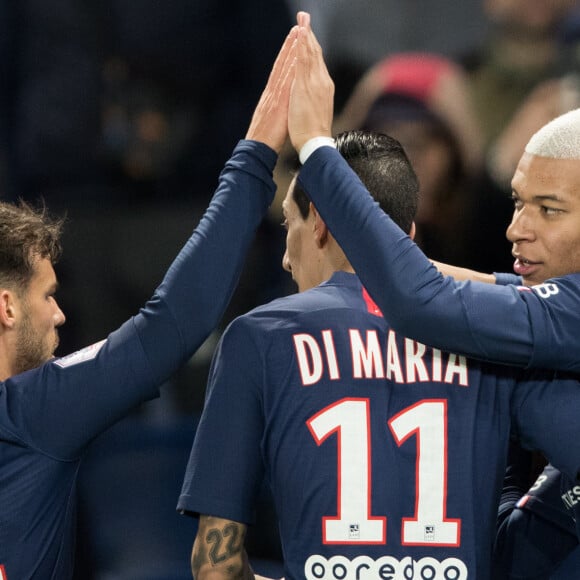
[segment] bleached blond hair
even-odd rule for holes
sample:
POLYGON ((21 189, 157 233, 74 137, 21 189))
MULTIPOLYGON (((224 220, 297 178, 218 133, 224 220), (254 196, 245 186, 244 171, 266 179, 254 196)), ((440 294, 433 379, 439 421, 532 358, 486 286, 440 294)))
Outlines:
POLYGON ((545 125, 532 136, 525 148, 525 152, 538 156, 556 159, 580 159, 580 109, 575 109, 557 117, 545 125))

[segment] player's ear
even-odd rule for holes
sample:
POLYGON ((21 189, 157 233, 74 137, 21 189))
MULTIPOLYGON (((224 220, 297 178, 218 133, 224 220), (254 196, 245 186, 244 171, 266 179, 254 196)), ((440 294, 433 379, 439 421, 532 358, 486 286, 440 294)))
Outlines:
POLYGON ((13 328, 16 320, 17 308, 16 298, 13 292, 3 288, 0 292, 0 324, 7 328, 13 328))
POLYGON ((315 241, 318 247, 321 248, 325 245, 328 239, 329 231, 324 221, 321 217, 316 208, 311 201, 310 206, 310 212, 312 213, 314 220, 313 224, 315 241))
POLYGON ((410 228, 409 235, 412 240, 414 240, 416 233, 416 225, 414 221, 413 221, 410 228))

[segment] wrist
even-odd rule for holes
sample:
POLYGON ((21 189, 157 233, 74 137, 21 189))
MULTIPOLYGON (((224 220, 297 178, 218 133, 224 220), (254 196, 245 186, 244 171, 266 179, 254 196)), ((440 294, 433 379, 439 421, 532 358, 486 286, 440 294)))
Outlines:
POLYGON ((327 136, 317 136, 307 140, 300 148, 299 153, 299 157, 301 164, 304 164, 311 154, 320 147, 327 146, 331 147, 336 148, 336 144, 335 140, 331 137, 327 136))

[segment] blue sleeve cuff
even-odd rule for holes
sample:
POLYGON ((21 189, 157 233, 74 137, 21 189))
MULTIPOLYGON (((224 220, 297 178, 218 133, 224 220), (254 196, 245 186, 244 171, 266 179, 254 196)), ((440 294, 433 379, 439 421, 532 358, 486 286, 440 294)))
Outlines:
POLYGON ((501 285, 511 285, 522 286, 522 278, 514 274, 506 273, 499 273, 493 272, 496 279, 496 284, 501 285))

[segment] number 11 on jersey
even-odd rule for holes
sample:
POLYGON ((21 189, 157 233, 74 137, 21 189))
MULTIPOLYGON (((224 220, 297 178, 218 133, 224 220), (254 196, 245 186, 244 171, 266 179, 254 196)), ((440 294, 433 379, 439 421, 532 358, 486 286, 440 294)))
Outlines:
MULTIPOLYGON (((308 420, 306 424, 319 447, 332 434, 337 434, 337 456, 338 476, 337 497, 338 513, 336 517, 327 516, 323 518, 323 544, 385 544, 387 517, 372 516, 371 495, 372 453, 371 449, 369 399, 345 398, 325 408, 308 420)), ((396 443, 400 447, 410 436, 415 435, 417 448, 415 514, 402 520, 402 545, 458 546, 460 542, 460 520, 446 518, 447 483, 447 401, 426 399, 406 408, 390 419, 388 423, 396 443)))

